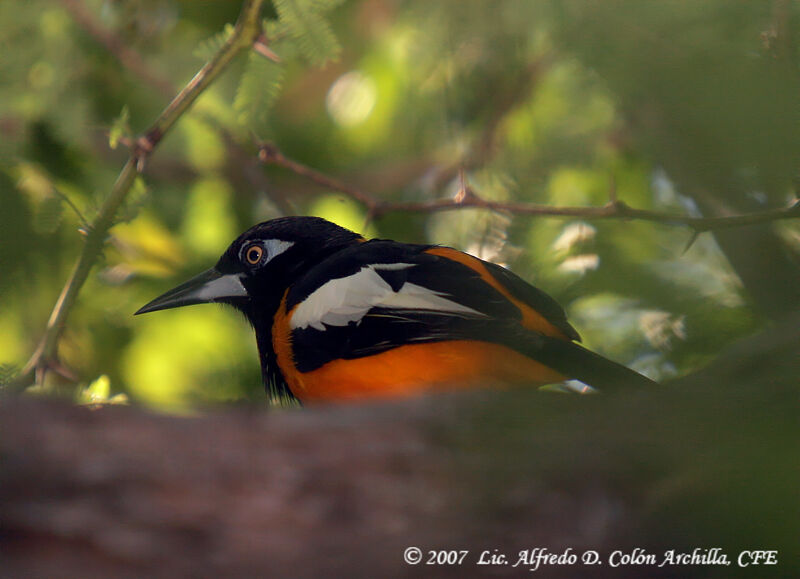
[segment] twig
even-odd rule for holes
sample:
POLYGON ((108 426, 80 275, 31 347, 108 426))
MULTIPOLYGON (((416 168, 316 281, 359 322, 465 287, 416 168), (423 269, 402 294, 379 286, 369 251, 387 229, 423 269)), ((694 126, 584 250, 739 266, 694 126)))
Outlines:
POLYGON ((577 217, 589 220, 611 219, 640 220, 689 227, 698 233, 714 230, 739 227, 784 219, 800 218, 800 199, 788 207, 741 215, 721 217, 693 217, 680 214, 634 208, 617 199, 613 199, 603 206, 591 207, 561 207, 519 202, 497 202, 484 199, 466 186, 453 198, 416 202, 391 202, 380 200, 373 195, 344 183, 319 171, 287 157, 273 143, 261 143, 259 147, 259 159, 264 163, 283 167, 323 187, 344 193, 364 205, 371 217, 376 218, 390 212, 434 212, 461 209, 468 207, 497 211, 506 211, 515 214, 560 217, 577 217))
MULTIPOLYGON (((128 160, 122 169, 108 196, 103 203, 86 234, 85 244, 78 260, 53 309, 44 334, 36 350, 17 378, 5 387, 9 391, 20 391, 28 385, 30 377, 33 373, 37 382, 42 382, 47 371, 58 366, 56 350, 68 316, 91 269, 102 252, 108 230, 113 226, 116 213, 127 196, 138 175, 143 171, 146 159, 178 120, 242 49, 249 48, 261 33, 260 12, 263 0, 245 0, 233 34, 212 58, 170 103, 146 132, 136 140, 128 160)), ((70 0, 63 0, 66 6, 79 6, 70 0)))
MULTIPOLYGON (((78 0, 59 0, 80 27, 100 44, 125 68, 140 80, 167 97, 173 95, 178 89, 170 79, 152 70, 138 52, 119 41, 118 37, 104 27, 88 9, 78 0)), ((285 198, 271 190, 261 171, 254 170, 250 165, 256 163, 248 152, 240 145, 232 131, 223 126, 211 115, 200 113, 200 118, 218 132, 227 148, 228 156, 234 163, 238 161, 242 166, 233 169, 244 176, 253 189, 267 195, 280 212, 287 214, 291 209, 285 198)), ((268 47, 269 42, 277 39, 268 39, 262 32, 252 45, 252 49, 276 63, 281 63, 280 57, 268 47)), ((119 142, 130 148, 135 144, 126 137, 122 137, 119 142)))
POLYGON ((78 219, 81 227, 85 232, 91 227, 88 221, 79 209, 68 196, 56 187, 51 185, 51 193, 56 196, 71 209, 78 219))
POLYGON ((363 192, 356 188, 305 165, 286 157, 273 143, 260 143, 258 157, 260 161, 266 164, 274 164, 288 169, 298 175, 302 176, 323 187, 333 189, 345 193, 366 206, 368 210, 375 210, 382 204, 370 195, 363 192))

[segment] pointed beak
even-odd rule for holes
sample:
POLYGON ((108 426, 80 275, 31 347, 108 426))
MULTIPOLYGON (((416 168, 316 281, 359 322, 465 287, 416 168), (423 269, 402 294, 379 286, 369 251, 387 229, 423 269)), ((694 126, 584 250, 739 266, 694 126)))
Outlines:
POLYGON ((156 298, 138 310, 135 315, 196 304, 216 302, 230 302, 247 298, 248 294, 242 283, 238 274, 223 274, 212 268, 200 274, 156 298))

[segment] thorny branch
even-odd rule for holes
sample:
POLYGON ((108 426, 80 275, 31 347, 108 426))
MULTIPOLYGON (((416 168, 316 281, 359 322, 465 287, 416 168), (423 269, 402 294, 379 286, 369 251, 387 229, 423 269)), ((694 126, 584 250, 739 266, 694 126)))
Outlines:
MULTIPOLYGON (((143 171, 146 160, 163 138, 206 88, 225 70, 233 58, 244 49, 251 47, 261 33, 260 12, 264 0, 245 0, 233 33, 220 49, 168 105, 151 126, 132 146, 130 155, 112 188, 86 232, 85 243, 80 256, 53 309, 43 336, 36 350, 17 378, 5 387, 7 391, 20 391, 26 387, 32 374, 39 383, 43 382, 46 372, 50 370, 60 371, 61 367, 57 359, 57 347, 69 313, 76 302, 78 294, 103 250, 109 230, 112 226, 117 213, 132 187, 138 175, 143 171)), ((105 38, 102 31, 95 29, 78 3, 67 0, 62 0, 71 13, 124 62, 141 73, 140 63, 110 38, 105 38)))
POLYGON ((382 200, 371 194, 285 156, 273 143, 261 143, 259 147, 258 157, 264 164, 280 166, 321 186, 344 194, 354 199, 366 207, 369 218, 376 219, 389 212, 417 212, 428 213, 466 208, 478 208, 495 211, 503 211, 521 215, 576 217, 589 220, 611 219, 640 220, 689 227, 697 234, 709 231, 751 225, 785 219, 800 218, 800 198, 787 207, 740 215, 719 217, 695 217, 674 213, 633 208, 617 198, 613 188, 610 202, 602 206, 588 207, 551 206, 522 202, 499 202, 484 199, 466 184, 453 198, 414 202, 392 202, 382 200))
MULTIPOLYGON (((141 81, 166 97, 174 95, 178 89, 171 79, 150 68, 138 52, 120 41, 117 35, 102 25, 91 11, 79 0, 60 0, 61 4, 68 12, 78 26, 104 48, 126 69, 141 81)), ((289 213, 291 208, 287 201, 275 191, 270 191, 270 187, 257 163, 237 140, 230 130, 223 126, 212 117, 201 113, 201 118, 208 122, 209 126, 218 132, 228 151, 228 157, 237 170, 242 174, 253 190, 268 194, 274 205, 283 213, 289 213)), ((262 32, 251 46, 254 51, 276 63, 280 63, 280 59, 268 45, 270 40, 262 32)), ((120 142, 129 147, 134 145, 129 138, 122 138, 120 142)))

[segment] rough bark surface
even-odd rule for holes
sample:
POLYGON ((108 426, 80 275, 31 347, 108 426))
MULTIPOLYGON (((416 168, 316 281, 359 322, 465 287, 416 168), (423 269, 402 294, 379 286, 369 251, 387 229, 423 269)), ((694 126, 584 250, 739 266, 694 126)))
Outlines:
MULTIPOLYGON (((742 378, 747 384, 714 383, 714 367, 702 376, 655 391, 581 397, 526 391, 440 396, 393 404, 313 408, 295 411, 228 410, 191 418, 156 415, 134 408, 85 409, 61 403, 19 399, 0 403, 0 576, 11 578, 305 577, 530 576, 529 566, 512 567, 520 550, 545 547, 553 551, 595 549, 605 561, 613 550, 639 547, 660 555, 667 549, 722 546, 734 560, 740 548, 782 549, 780 567, 758 570, 758 575, 800 576, 796 555, 800 506, 797 490, 797 353, 784 339, 783 348, 758 355, 772 369, 767 380, 760 363, 734 350, 735 358, 718 365, 717 376, 742 378), (403 563, 403 550, 410 546, 470 550, 463 566, 411 566, 403 563), (511 559, 506 566, 480 567, 475 564, 483 549, 497 549, 511 559)), ((605 565, 594 570, 615 577, 728 577, 735 568, 709 566, 611 569, 605 565)), ((583 567, 553 566, 539 574, 572 578, 587 572, 583 567)))

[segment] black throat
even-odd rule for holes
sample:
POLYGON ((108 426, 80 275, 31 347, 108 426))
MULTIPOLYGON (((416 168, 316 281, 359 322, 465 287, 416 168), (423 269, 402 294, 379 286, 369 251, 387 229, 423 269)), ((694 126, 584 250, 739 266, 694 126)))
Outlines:
POLYGON ((279 368, 276 355, 273 348, 271 323, 275 312, 270 315, 259 315, 254 318, 248 317, 254 327, 262 372, 262 377, 266 390, 268 398, 282 400, 286 399, 297 401, 290 389, 287 382, 279 368))
POLYGON ((286 399, 300 402, 292 392, 279 366, 273 344, 272 326, 284 295, 289 288, 313 268, 332 255, 348 246, 358 242, 360 237, 347 231, 337 243, 333 243, 330 239, 312 252, 305 252, 306 258, 297 261, 297 252, 293 256, 294 261, 290 263, 280 263, 282 257, 275 261, 283 267, 273 269, 269 278, 261 279, 251 279, 244 282, 252 299, 245 305, 237 306, 245 315, 255 331, 262 372, 262 378, 269 398, 286 399))

